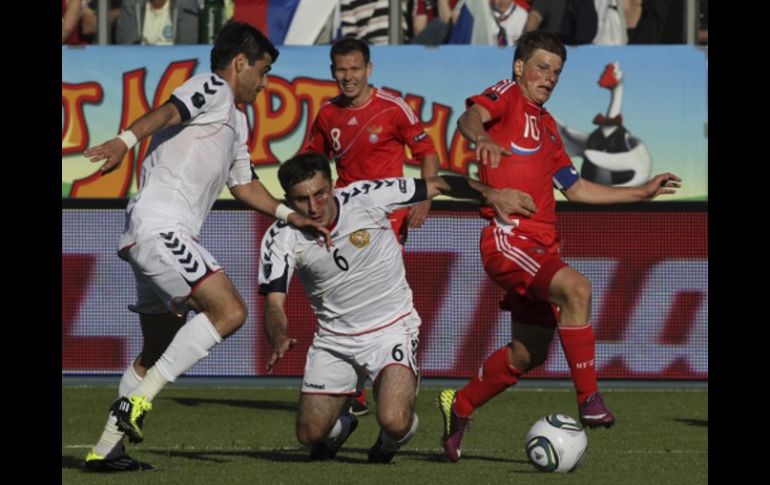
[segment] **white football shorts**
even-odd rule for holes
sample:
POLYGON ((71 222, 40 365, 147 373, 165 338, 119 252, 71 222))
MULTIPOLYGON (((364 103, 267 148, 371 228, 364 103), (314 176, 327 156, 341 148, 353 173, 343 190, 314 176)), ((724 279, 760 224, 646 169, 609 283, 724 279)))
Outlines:
POLYGON ((181 317, 190 310, 187 301, 194 288, 208 277, 222 269, 213 256, 190 236, 178 231, 171 230, 154 234, 120 250, 118 255, 131 264, 136 279, 137 303, 128 309, 140 314, 155 315, 171 312, 181 317))
POLYGON ((410 369, 419 378, 416 353, 419 341, 419 327, 421 320, 416 311, 412 310, 410 314, 397 322, 383 329, 357 336, 334 335, 319 328, 308 351, 301 390, 302 394, 347 395, 357 395, 362 390, 367 377, 374 383, 382 370, 389 365, 401 365, 410 369))

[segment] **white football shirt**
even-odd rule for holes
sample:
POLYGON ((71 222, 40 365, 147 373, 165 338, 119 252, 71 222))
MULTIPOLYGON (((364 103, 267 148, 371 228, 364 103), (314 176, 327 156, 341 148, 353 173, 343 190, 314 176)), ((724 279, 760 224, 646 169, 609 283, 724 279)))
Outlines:
POLYGON ((236 108, 232 91, 228 83, 216 74, 208 73, 194 76, 174 91, 170 100, 178 109, 182 117, 182 123, 162 130, 154 135, 143 165, 139 192, 129 201, 127 208, 127 226, 121 241, 121 248, 135 241, 143 235, 170 229, 178 229, 196 237, 211 208, 226 184, 230 187, 249 183, 253 177, 247 145, 248 128, 245 114, 236 108))
POLYGON ((339 211, 336 223, 332 230, 333 247, 331 252, 299 230, 279 221, 270 226, 262 239, 259 278, 260 294, 275 292, 286 293, 295 267, 303 284, 321 328, 336 334, 355 335, 370 332, 394 323, 414 311, 411 290, 406 280, 401 246, 397 241, 387 215, 396 209, 413 205, 427 199, 427 187, 424 179, 390 178, 381 180, 361 181, 333 191, 339 211))

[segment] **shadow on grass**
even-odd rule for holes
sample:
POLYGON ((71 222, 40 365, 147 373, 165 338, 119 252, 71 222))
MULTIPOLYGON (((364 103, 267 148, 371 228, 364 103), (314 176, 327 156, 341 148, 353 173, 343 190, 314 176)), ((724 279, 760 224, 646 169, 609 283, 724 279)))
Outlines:
POLYGON ((182 458, 199 461, 224 463, 230 461, 230 458, 237 457, 243 457, 278 462, 309 462, 307 451, 298 449, 276 449, 272 450, 236 450, 228 451, 224 450, 220 451, 215 450, 207 451, 149 451, 151 453, 162 456, 174 458, 182 458))
POLYGON ((705 427, 708 428, 708 420, 697 419, 685 418, 675 418, 675 421, 681 423, 687 424, 691 426, 705 427))
POLYGON ((83 457, 79 457, 64 455, 62 457, 62 469, 81 469, 83 461, 83 457))
POLYGON ((242 408, 260 410, 269 410, 288 411, 295 412, 297 409, 297 403, 281 401, 265 401, 246 399, 219 399, 197 398, 175 397, 165 398, 183 406, 193 407, 214 404, 242 408))
MULTIPOLYGON (((309 452, 305 449, 298 448, 296 449, 249 450, 236 450, 230 451, 222 450, 200 451, 147 451, 152 454, 175 458, 182 458, 201 461, 223 463, 234 457, 242 457, 275 462, 312 463, 309 458, 309 452)), ((367 464, 368 448, 343 448, 337 456, 331 461, 339 463, 362 464, 367 464)), ((397 463, 401 459, 408 458, 430 462, 446 462, 443 454, 433 452, 413 451, 407 449, 399 451, 394 459, 397 463)), ((530 465, 526 460, 518 460, 470 454, 463 454, 463 461, 477 461, 510 463, 518 465, 530 465)))

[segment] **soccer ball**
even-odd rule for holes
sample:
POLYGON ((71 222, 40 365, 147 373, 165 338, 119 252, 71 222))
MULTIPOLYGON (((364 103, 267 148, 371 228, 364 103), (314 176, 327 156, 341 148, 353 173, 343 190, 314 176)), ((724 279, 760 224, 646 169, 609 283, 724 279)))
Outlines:
POLYGON ((548 472, 566 473, 574 470, 582 460, 588 445, 587 437, 580 423, 568 416, 560 414, 555 414, 540 418, 529 430, 526 436, 525 447, 526 453, 530 461, 539 471, 548 472))

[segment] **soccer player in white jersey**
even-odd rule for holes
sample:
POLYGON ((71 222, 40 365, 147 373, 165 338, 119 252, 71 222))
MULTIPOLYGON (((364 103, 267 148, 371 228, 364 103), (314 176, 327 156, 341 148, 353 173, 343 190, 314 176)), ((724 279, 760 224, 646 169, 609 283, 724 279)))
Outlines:
POLYGON ((294 157, 280 166, 278 176, 289 204, 299 213, 330 229, 334 251, 326 251, 305 234, 279 221, 269 228, 262 239, 259 278, 260 293, 266 296, 264 323, 267 336, 274 350, 268 362, 268 370, 297 342, 288 336, 288 319, 283 307, 293 271, 297 269, 318 320, 314 339, 307 356, 296 424, 296 434, 300 443, 311 446, 310 459, 333 458, 357 425, 356 417, 348 412, 350 396, 356 395, 367 376, 374 384, 374 394, 378 402, 376 418, 382 429, 368 456, 369 463, 389 463, 398 449, 412 438, 418 426, 418 419, 414 411, 418 377, 416 353, 421 320, 413 306, 411 290, 405 278, 402 250, 390 225, 388 215, 394 210, 410 206, 443 194, 458 198, 475 198, 491 205, 502 220, 510 220, 509 214, 530 214, 535 207, 528 194, 513 190, 497 190, 459 176, 437 176, 424 179, 394 178, 355 182, 343 188, 332 189, 329 161, 324 154, 310 152, 294 157))
POLYGON ((217 262, 197 241, 200 228, 225 184, 237 199, 254 209, 328 238, 328 231, 318 224, 296 213, 273 198, 253 173, 247 148, 247 123, 245 114, 237 109, 236 103, 253 103, 257 94, 268 85, 267 75, 279 52, 261 32, 245 23, 230 22, 222 28, 211 51, 211 72, 194 76, 174 91, 168 102, 140 117, 116 138, 83 152, 94 161, 106 160, 100 170, 106 174, 118 167, 126 153, 141 139, 154 135, 143 165, 140 189, 127 205, 125 230, 120 243, 119 256, 131 264, 136 279, 137 303, 130 308, 139 314, 143 337, 143 351, 124 372, 119 385, 119 399, 113 403, 102 437, 85 458, 85 470, 104 472, 152 469, 151 465, 135 461, 125 454, 122 439, 124 434, 133 442, 141 442, 144 416, 158 392, 208 354, 210 349, 244 325, 247 313, 245 302, 217 262), (198 314, 187 322, 186 316, 191 309, 198 314))

